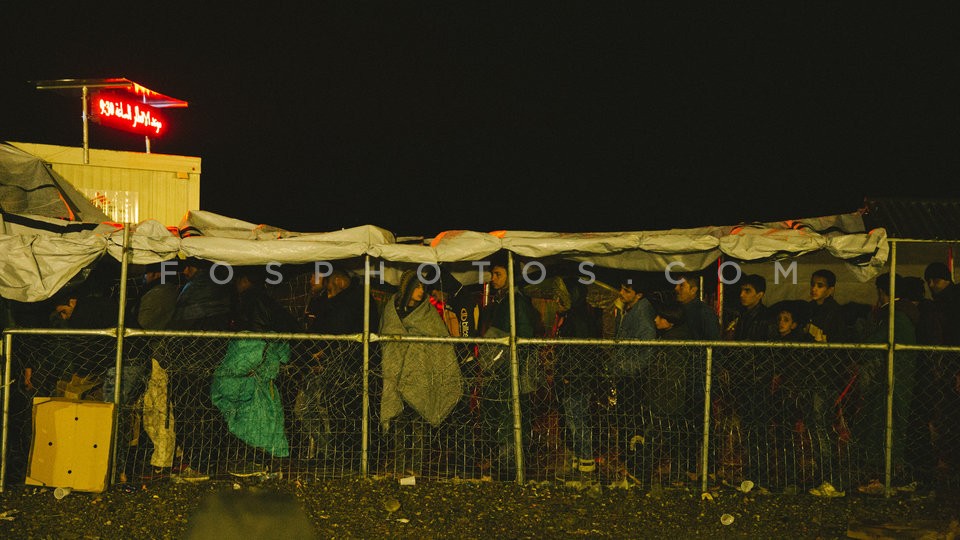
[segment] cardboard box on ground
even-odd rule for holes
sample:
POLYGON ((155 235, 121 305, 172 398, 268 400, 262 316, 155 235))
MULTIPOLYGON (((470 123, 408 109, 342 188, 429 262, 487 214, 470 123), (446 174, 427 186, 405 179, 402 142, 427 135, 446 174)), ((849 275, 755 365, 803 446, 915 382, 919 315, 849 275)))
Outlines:
POLYGON ((76 491, 101 492, 107 488, 111 453, 111 434, 115 417, 113 403, 60 398, 36 397, 33 404, 33 435, 25 484, 51 487, 68 487, 76 491))

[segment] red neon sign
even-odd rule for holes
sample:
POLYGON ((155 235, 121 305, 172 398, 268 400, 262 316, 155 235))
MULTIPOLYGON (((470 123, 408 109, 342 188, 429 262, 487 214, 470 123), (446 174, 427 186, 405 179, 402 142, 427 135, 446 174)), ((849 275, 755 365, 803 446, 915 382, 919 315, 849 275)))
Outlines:
POLYGON ((165 132, 166 121, 156 108, 130 98, 121 94, 110 92, 99 92, 93 96, 91 107, 93 119, 104 126, 152 137, 158 137, 165 132))

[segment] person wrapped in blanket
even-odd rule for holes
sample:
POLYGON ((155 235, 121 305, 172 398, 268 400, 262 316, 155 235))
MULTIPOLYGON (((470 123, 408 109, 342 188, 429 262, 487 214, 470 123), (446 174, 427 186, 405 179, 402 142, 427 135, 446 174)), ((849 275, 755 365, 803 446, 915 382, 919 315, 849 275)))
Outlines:
MULTIPOLYGON (((384 341, 382 345, 383 391, 380 406, 380 420, 382 432, 393 435, 392 455, 396 474, 420 475, 423 471, 428 427, 437 428, 450 414, 463 395, 464 383, 453 344, 407 341, 384 341)), ((438 312, 427 299, 424 283, 413 269, 403 272, 398 290, 385 305, 379 333, 384 336, 417 336, 448 337, 449 333, 446 325, 438 312)))
MULTIPOLYGON (((237 476, 267 472, 267 461, 272 457, 285 457, 289 455, 289 445, 284 429, 284 415, 280 395, 274 384, 281 365, 290 362, 290 345, 286 340, 257 339, 234 339, 229 342, 225 356, 214 373, 210 391, 213 404, 221 411, 230 432, 251 448, 240 447, 240 460, 231 472, 237 476)), ((264 277, 259 267, 251 268, 237 268, 235 283, 238 294, 233 325, 236 331, 292 333, 298 330, 295 317, 269 295, 264 286, 264 277)))

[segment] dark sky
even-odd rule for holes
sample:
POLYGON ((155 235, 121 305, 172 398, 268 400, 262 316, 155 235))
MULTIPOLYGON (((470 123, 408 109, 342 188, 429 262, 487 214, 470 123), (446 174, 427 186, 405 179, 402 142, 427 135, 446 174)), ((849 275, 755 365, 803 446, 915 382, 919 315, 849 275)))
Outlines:
MULTIPOLYGON (((190 103, 189 109, 169 111, 170 135, 153 141, 153 152, 202 157, 201 209, 299 231, 322 231, 365 224, 379 225, 402 235, 432 235, 444 229, 590 231, 643 230, 816 216, 857 210, 866 196, 958 197, 960 165, 960 32, 955 31, 956 9, 909 3, 890 11, 869 3, 611 3, 495 5, 487 2, 314 2, 308 12, 279 1, 221 12, 198 4, 92 7, 82 3, 22 2, 4 9, 0 134, 2 139, 81 146, 80 100, 35 90, 30 81, 65 78, 124 77, 190 103)), ((91 148, 143 151, 143 138, 91 126, 91 148)))

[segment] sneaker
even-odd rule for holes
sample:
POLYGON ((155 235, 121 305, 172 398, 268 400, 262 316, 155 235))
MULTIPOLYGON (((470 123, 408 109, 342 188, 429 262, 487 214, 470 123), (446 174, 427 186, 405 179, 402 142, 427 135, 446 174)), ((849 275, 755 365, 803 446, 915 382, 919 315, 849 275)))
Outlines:
POLYGON ((576 466, 577 470, 582 473, 586 473, 590 474, 595 472, 597 468, 596 465, 596 461, 593 459, 578 459, 576 466))
POLYGON ((170 477, 172 472, 171 468, 155 467, 148 471, 144 471, 141 477, 141 481, 149 481, 158 480, 170 477))
POLYGON ((885 495, 885 487, 883 483, 876 479, 872 479, 868 484, 862 485, 857 488, 858 492, 863 493, 869 495, 885 495))
POLYGON ((242 463, 228 471, 232 476, 244 478, 259 476, 264 476, 269 472, 267 466, 253 462, 245 462, 247 463, 242 463))
POLYGON ((176 483, 196 483, 209 480, 209 476, 193 469, 190 467, 186 467, 179 472, 171 475, 171 479, 176 483))
POLYGON ((811 495, 830 498, 841 497, 845 495, 845 491, 838 491, 833 485, 828 482, 824 482, 819 487, 810 489, 809 492, 811 495))
POLYGON ((918 481, 914 481, 910 483, 902 486, 898 486, 893 488, 895 491, 902 492, 906 492, 910 493, 917 492, 920 486, 918 481))

